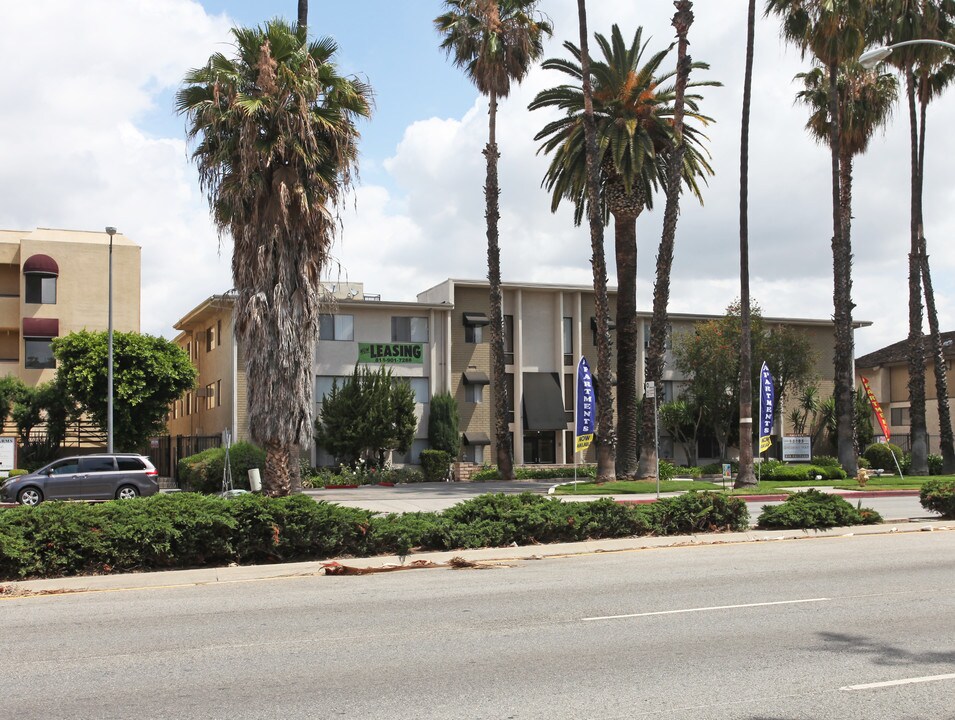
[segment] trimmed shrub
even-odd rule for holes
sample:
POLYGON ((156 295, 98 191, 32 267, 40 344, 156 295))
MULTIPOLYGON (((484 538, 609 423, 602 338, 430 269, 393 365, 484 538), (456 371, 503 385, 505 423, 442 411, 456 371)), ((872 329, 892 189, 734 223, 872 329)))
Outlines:
POLYGON ((882 469, 891 473, 896 466, 896 462, 892 458, 893 453, 901 465, 903 458, 903 453, 900 447, 891 443, 876 443, 867 447, 862 455, 871 463, 871 468, 882 469))
POLYGON ((449 453, 441 450, 423 450, 420 455, 420 459, 423 475, 426 481, 432 482, 439 481, 443 481, 450 477, 450 471, 453 458, 449 453))
POLYGON ((847 478, 845 471, 840 466, 824 466, 800 464, 780 464, 772 468, 764 466, 760 473, 761 480, 787 481, 786 480, 796 481, 815 480, 818 475, 823 480, 843 480, 847 478))
POLYGON ((675 477, 689 477, 697 479, 702 475, 702 469, 697 466, 675 466, 675 477))
POLYGON ((819 455, 817 456, 813 456, 811 464, 822 467, 842 467, 837 457, 826 455, 819 455))
MULTIPOLYGON (((179 478, 190 490, 202 493, 217 493, 221 491, 225 461, 225 448, 220 447, 208 449, 200 453, 181 459, 178 465, 179 478)), ((236 489, 249 489, 248 470, 252 468, 265 468, 265 451, 252 444, 244 441, 235 443, 230 449, 230 462, 233 484, 236 489)))
POLYGON ((703 532, 730 531, 741 531, 749 528, 749 514, 744 500, 719 493, 691 491, 680 496, 663 498, 652 504, 637 506, 643 513, 653 533, 659 535, 689 534, 703 532))
POLYGON ((659 478, 660 482, 672 481, 676 474, 676 467, 671 463, 666 460, 660 459, 659 461, 659 478))
POLYGON ((793 494, 783 503, 777 506, 764 506, 761 514, 758 519, 758 527, 765 529, 822 529, 831 527, 882 523, 882 517, 875 511, 868 508, 856 508, 842 497, 811 489, 807 491, 793 494))
POLYGON ((30 471, 22 468, 17 468, 10 470, 7 477, 11 478, 26 474, 29 474, 30 471))
POLYGON ((870 461, 863 456, 857 457, 857 465, 859 468, 863 468, 867 469, 872 467, 870 461))
POLYGON ((935 454, 927 454, 927 461, 929 475, 943 475, 943 459, 941 455, 935 454))
POLYGON ((449 392, 435 394, 431 399, 429 408, 428 437, 429 444, 432 449, 441 450, 450 454, 452 458, 456 458, 460 450, 461 438, 459 431, 459 418, 457 402, 449 392))
POLYGON ((940 480, 928 480, 923 483, 920 492, 920 502, 923 508, 940 513, 944 518, 955 519, 955 481, 951 480, 944 481, 940 480))

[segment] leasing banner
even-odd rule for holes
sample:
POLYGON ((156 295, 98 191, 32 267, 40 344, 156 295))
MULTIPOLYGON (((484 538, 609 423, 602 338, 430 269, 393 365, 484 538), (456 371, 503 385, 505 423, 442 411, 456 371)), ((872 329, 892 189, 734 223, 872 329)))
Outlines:
POLYGON ((882 409, 869 385, 867 378, 861 377, 862 384, 874 413, 879 423, 881 430, 887 442, 890 438, 890 430, 882 409))
POLYGON ((419 343, 358 343, 358 362, 365 363, 410 364, 423 364, 423 345, 419 343))
POLYGON ((576 419, 575 427, 576 444, 576 451, 584 451, 591 445, 594 435, 594 394, 593 381, 587 360, 582 355, 577 368, 576 419))
POLYGON ((760 372, 760 401, 759 452, 762 453, 769 449, 772 444, 772 432, 774 421, 774 401, 775 391, 773 378, 765 362, 763 362, 760 372))

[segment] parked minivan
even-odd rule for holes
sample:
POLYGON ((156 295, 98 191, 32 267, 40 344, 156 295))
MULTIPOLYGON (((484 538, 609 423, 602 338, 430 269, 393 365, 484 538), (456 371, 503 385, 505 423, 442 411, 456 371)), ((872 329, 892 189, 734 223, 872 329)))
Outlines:
POLYGON ((59 459, 31 473, 10 478, 0 488, 0 499, 17 502, 24 505, 34 506, 45 500, 92 500, 125 499, 156 494, 159 490, 158 472, 147 457, 136 454, 92 454, 59 459))

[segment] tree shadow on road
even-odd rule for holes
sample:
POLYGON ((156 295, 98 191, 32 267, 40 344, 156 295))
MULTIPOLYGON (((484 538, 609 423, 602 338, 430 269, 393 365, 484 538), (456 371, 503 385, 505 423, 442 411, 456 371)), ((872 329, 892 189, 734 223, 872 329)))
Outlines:
POLYGON ((889 666, 902 666, 955 664, 955 650, 939 650, 924 652, 913 652, 897 645, 870 639, 862 636, 828 632, 823 632, 818 635, 828 643, 827 649, 833 652, 869 656, 875 664, 889 666))

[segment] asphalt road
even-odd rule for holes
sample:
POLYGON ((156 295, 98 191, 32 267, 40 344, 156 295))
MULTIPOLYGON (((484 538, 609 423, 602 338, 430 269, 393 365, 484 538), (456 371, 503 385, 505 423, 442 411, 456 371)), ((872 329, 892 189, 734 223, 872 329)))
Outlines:
POLYGON ((350 577, 310 576, 236 583, 20 598, 0 600, 0 639, 5 669, 0 693, 0 715, 21 720, 59 718, 354 718, 423 719, 664 718, 668 720, 952 720, 955 712, 955 530, 746 544, 672 548, 523 561, 483 570, 421 570, 350 577))

